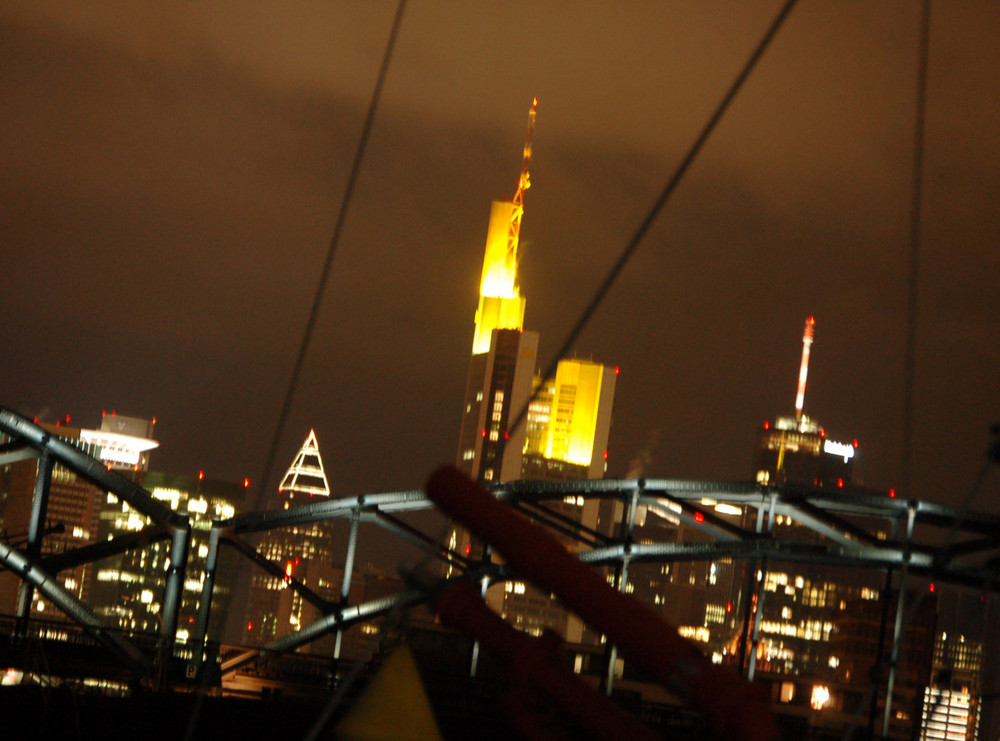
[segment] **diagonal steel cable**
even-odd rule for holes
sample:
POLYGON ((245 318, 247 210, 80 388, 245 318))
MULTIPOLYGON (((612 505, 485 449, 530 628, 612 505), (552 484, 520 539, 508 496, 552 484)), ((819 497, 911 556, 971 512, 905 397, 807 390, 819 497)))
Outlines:
POLYGON ((261 504, 298 383, 314 330, 345 221, 353 196, 375 117, 405 8, 406 0, 399 0, 373 93, 355 154, 347 184, 323 266, 303 336, 282 405, 270 447, 267 454, 259 485, 256 491, 255 507, 261 504))

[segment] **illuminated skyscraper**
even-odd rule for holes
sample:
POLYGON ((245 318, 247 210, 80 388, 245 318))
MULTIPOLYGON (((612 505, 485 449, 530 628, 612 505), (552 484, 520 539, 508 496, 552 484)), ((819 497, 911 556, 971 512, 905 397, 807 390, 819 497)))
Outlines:
POLYGON ((559 361, 554 379, 550 379, 543 384, 539 374, 534 379, 536 392, 527 416, 527 428, 521 477, 528 480, 600 479, 605 475, 606 455, 618 369, 587 361, 574 359, 559 361))
MULTIPOLYGON (((292 576, 325 598, 334 598, 339 581, 332 566, 331 526, 328 521, 265 531, 257 550, 271 562, 281 564, 287 576, 292 576)), ((250 644, 266 644, 278 637, 299 629, 303 623, 303 600, 298 593, 283 594, 288 591, 286 580, 256 569, 252 575, 244 627, 244 641, 250 644)), ((314 497, 329 497, 330 491, 315 433, 311 430, 284 477, 276 493, 266 505, 272 510, 308 503, 314 497)))
POLYGON ((834 441, 826 437, 826 432, 817 421, 804 413, 804 399, 811 347, 813 343, 815 320, 810 317, 806 320, 794 416, 777 417, 774 422, 766 421, 759 431, 757 448, 754 459, 755 476, 758 483, 766 485, 788 484, 793 485, 837 488, 849 485, 852 479, 853 460, 858 444, 856 440, 848 443, 834 441))
MULTIPOLYGON (((51 484, 41 510, 44 535, 36 557, 69 551, 98 541, 103 492, 60 464, 51 469, 51 484)), ((41 424, 49 433, 105 463, 110 470, 115 470, 127 477, 136 476, 148 467, 149 451, 159 446, 152 438, 154 421, 112 414, 104 415, 100 430, 71 428, 69 416, 55 424, 41 424)), ((37 479, 42 472, 39 458, 0 465, 0 532, 14 544, 30 552, 32 548, 28 538, 37 479)), ((89 598, 94 564, 83 564, 60 571, 57 576, 61 584, 78 598, 86 602, 89 598)), ((0 572, 0 613, 15 613, 19 595, 26 594, 20 580, 8 572, 0 572)), ((61 613, 53 608, 34 590, 30 590, 33 612, 44 612, 46 617, 59 619, 61 613)))
MULTIPOLYGON (((545 379, 536 371, 538 334, 523 331, 525 304, 517 283, 517 251, 525 191, 530 186, 529 171, 537 100, 532 103, 518 188, 511 202, 493 202, 488 232, 456 465, 472 479, 485 483, 522 479, 565 480, 602 478, 606 468, 606 454, 618 369, 583 360, 560 360, 553 378, 545 379)), ((574 642, 581 639, 584 626, 549 597, 520 581, 494 585, 487 595, 488 604, 515 627, 536 634, 549 627, 574 642)), ((564 502, 549 503, 548 507, 592 530, 598 527, 597 504, 573 497, 564 502)), ((467 532, 456 527, 448 546, 470 556, 478 553, 467 532)))
MULTIPOLYGON (((179 613, 178 639, 183 641, 193 636, 198 613, 208 549, 208 532, 214 518, 230 519, 244 504, 246 485, 191 476, 171 475, 149 471, 139 482, 154 498, 166 503, 173 511, 188 513, 191 525, 191 541, 179 613)), ((169 541, 161 541, 97 562, 92 594, 93 609, 106 617, 109 623, 125 630, 157 632, 161 627, 159 598, 164 592, 170 548, 169 541)), ((231 599, 237 564, 235 553, 227 549, 220 554, 209 638, 220 639, 231 599)), ((101 511, 100 534, 101 540, 140 530, 151 521, 108 493, 101 511)))
POLYGON ((537 100, 533 100, 529 113, 528 129, 523 152, 522 168, 514 198, 510 202, 498 201, 493 203, 486 243, 470 365, 461 425, 457 466, 477 481, 505 481, 520 478, 525 424, 512 431, 508 428, 530 399, 537 353, 538 335, 522 331, 526 300, 520 294, 517 278, 517 253, 525 192, 530 186, 529 171, 537 100))

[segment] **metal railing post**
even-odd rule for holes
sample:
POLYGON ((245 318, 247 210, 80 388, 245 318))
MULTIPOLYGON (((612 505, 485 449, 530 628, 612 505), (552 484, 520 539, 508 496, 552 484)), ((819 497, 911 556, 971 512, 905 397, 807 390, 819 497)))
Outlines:
MULTIPOLYGON (((640 491, 644 488, 645 480, 638 480, 638 489, 633 491, 627 515, 621 523, 620 531, 623 547, 621 566, 616 566, 615 573, 616 587, 620 593, 625 593, 628 577, 628 567, 630 559, 630 548, 633 535, 635 519, 640 491)), ((612 695, 618 651, 615 644, 609 642, 605 656, 605 674, 604 678, 605 692, 608 696, 612 695)))
MULTIPOLYGON (((41 555, 52 475, 55 463, 53 456, 47 451, 43 451, 38 460, 32 507, 25 553, 30 560, 37 562, 41 555)), ((26 578, 22 583, 19 592, 16 614, 16 634, 22 636, 26 634, 31 611, 34 589, 33 584, 26 578)))

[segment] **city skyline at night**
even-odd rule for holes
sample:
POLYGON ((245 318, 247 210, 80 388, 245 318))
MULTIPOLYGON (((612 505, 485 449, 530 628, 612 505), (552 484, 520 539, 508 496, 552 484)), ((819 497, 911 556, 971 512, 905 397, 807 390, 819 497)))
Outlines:
MULTIPOLYGON (((8 59, 1 88, 8 105, 0 146, 7 220, 0 305, 14 356, 5 362, 1 403, 40 422, 71 415, 91 427, 90 411, 115 406, 124 414, 157 419, 157 468, 261 485, 259 479, 390 22, 389 6, 289 10, 234 18, 224 6, 209 4, 189 15, 98 2, 84 14, 56 3, 13 2, 0 12, 8 59)), ((452 460, 469 350, 468 308, 476 299, 484 203, 507 193, 510 162, 520 152, 524 103, 536 92, 546 120, 535 143, 547 152, 532 170, 531 223, 518 256, 545 367, 775 10, 752 2, 721 9, 674 6, 620 10, 552 7, 473 12, 425 2, 408 9, 305 369, 276 459, 291 460, 305 430, 316 427, 336 491, 355 493, 416 487, 439 462, 452 460)), ((853 471, 866 486, 887 489, 901 484, 904 338, 919 14, 914 2, 852 7, 818 1, 797 7, 573 351, 577 357, 613 358, 623 371, 608 448, 608 475, 623 478, 638 460, 647 476, 744 480, 751 477, 754 429, 790 403, 788 371, 798 360, 792 337, 805 316, 819 316, 824 332, 811 360, 810 412, 834 430, 848 430, 864 444, 853 471)), ((914 475, 908 496, 956 504, 975 482, 1000 397, 997 180, 1000 10, 986 1, 965 7, 941 1, 932 11, 914 387, 914 475)), ((990 510, 996 498, 981 493, 976 504, 990 510)))

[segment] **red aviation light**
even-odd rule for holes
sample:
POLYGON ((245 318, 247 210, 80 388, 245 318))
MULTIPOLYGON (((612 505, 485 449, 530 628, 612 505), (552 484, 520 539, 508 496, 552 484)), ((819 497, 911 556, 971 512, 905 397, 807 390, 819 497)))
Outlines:
POLYGON ((763 428, 765 431, 770 429, 770 424, 768 420, 764 420, 763 428))
POLYGON ((510 432, 506 431, 504 433, 504 439, 507 440, 509 439, 509 433, 510 432))
POLYGON ((204 471, 199 469, 198 476, 199 481, 203 480, 204 478, 204 471))
POLYGON ((694 518, 695 522, 700 523, 704 522, 704 517, 703 513, 699 512, 696 511, 694 514, 694 518))
POLYGON ((249 488, 250 482, 249 483, 249 478, 244 478, 243 487, 246 488, 244 489, 249 488))
POLYGON ((604 459, 605 461, 608 460, 608 452, 609 451, 605 450, 603 456, 604 454, 604 459))
POLYGON ((482 437, 485 438, 486 438, 487 434, 487 429, 485 428, 483 428, 482 433, 482 437))
POLYGON ((615 370, 615 374, 618 375, 619 375, 620 371, 620 367, 616 365, 615 370))
POLYGON ((825 429, 823 428, 821 428, 819 433, 821 438, 825 438, 825 429))
POLYGON ((896 494, 894 488, 891 488, 889 491, 889 497, 891 498, 895 498, 896 494))
POLYGON ((727 601, 726 606, 726 613, 731 613, 732 611, 732 603, 727 601))
POLYGON ((253 625, 252 621, 248 621, 247 626, 247 631, 249 632, 253 630, 253 625))
POLYGON ((930 593, 934 593, 935 591, 935 585, 932 581, 929 586, 929 591, 930 593))
POLYGON ((464 552, 465 550, 465 555, 468 556, 471 554, 471 544, 466 544, 465 547, 464 552))
POLYGON ((858 440, 856 439, 854 439, 852 444, 855 449, 856 449, 859 447, 858 440))
POLYGON ((843 480, 842 478, 838 478, 838 480, 837 484, 838 488, 843 488, 844 484, 843 480))
POLYGON ((65 423, 68 424, 70 423, 71 419, 70 415, 68 413, 65 418, 65 423))
POLYGON ((102 418, 106 417, 106 410, 102 410, 102 418))
POLYGON ((157 423, 157 418, 154 416, 151 421, 152 425, 154 425, 154 427, 157 423))

